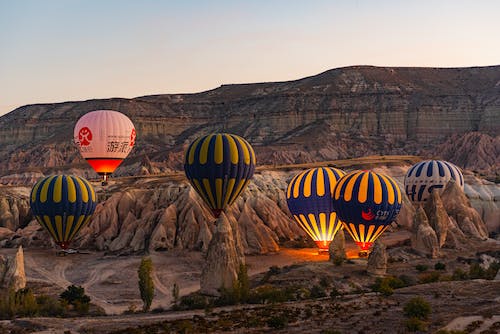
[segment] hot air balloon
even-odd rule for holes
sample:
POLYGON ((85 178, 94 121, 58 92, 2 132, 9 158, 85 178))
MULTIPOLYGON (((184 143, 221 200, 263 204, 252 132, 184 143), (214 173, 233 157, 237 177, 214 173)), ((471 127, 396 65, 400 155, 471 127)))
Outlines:
POLYGON ((71 175, 56 175, 43 178, 36 183, 32 189, 30 199, 30 203, 33 214, 37 220, 49 233, 56 243, 64 250, 68 248, 70 243, 82 227, 88 223, 95 209, 97 201, 95 191, 89 182, 83 178, 71 175))
POLYGON ((224 133, 217 133, 204 136, 197 139, 190 145, 186 152, 184 165, 185 173, 191 184, 196 191, 210 208, 214 216, 218 218, 220 214, 227 206, 232 204, 238 196, 245 188, 253 175, 256 162, 255 154, 250 144, 244 139, 236 135, 224 133))
POLYGON ((408 171, 405 177, 404 184, 406 193, 411 201, 416 203, 420 203, 427 200, 433 190, 436 189, 441 193, 444 189, 442 188, 452 179, 457 183, 462 190, 464 189, 464 178, 459 168, 450 162, 438 160, 426 160, 418 163, 412 166, 408 171))
POLYGON ((337 182, 346 173, 341 170, 329 167, 322 167, 320 168, 314 168, 301 172, 292 179, 287 188, 287 201, 288 207, 295 220, 316 243, 320 251, 328 251, 329 245, 334 238, 338 230, 342 227, 342 223, 338 218, 333 209, 333 190, 337 182))
POLYGON ((133 124, 129 118, 120 112, 109 110, 96 110, 83 115, 76 124, 74 130, 74 141, 78 146, 82 156, 98 174, 103 176, 103 183, 105 184, 107 180, 107 176, 113 172, 127 156, 134 146, 136 138, 136 132, 133 124))
POLYGON ((376 239, 387 229, 389 225, 396 217, 400 210, 402 197, 400 189, 393 179, 384 175, 369 171, 354 171, 342 177, 337 183, 334 190, 334 209, 339 217, 343 222, 345 228, 356 243, 361 249, 360 255, 365 256, 368 250, 376 239))

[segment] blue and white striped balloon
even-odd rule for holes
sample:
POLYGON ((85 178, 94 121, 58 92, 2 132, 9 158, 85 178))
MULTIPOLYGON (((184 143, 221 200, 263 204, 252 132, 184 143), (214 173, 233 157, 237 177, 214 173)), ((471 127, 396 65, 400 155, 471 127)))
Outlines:
POLYGON ((412 202, 418 203, 425 202, 435 188, 441 194, 448 182, 453 179, 463 191, 464 187, 464 179, 462 173, 459 168, 450 162, 438 160, 426 160, 418 163, 412 166, 408 171, 405 177, 404 183, 405 187, 405 191, 407 195, 412 202))

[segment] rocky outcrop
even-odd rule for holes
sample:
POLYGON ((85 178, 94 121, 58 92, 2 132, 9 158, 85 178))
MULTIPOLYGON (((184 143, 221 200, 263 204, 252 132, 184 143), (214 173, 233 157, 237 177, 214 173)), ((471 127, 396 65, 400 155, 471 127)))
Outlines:
POLYGON ((413 227, 413 232, 411 236, 411 244, 412 248, 419 252, 432 258, 436 258, 439 254, 439 243, 435 232, 429 224, 429 222, 425 212, 421 205, 416 210, 413 227))
MULTIPOLYGON (((166 251, 174 249, 188 249, 206 252, 215 229, 214 218, 193 188, 185 182, 159 177, 135 181, 111 181, 110 185, 104 188, 99 184, 94 184, 100 201, 90 223, 82 229, 72 243, 71 247, 92 249, 117 254, 140 253, 147 251, 166 251)), ((237 241, 242 250, 242 254, 262 254, 279 251, 279 240, 292 240, 306 235, 288 215, 283 189, 286 185, 287 173, 275 172, 256 174, 249 186, 233 205, 227 208, 226 215, 237 234, 237 241)), ((0 228, 0 246, 14 247, 18 245, 53 247, 52 240, 35 220, 23 229, 0 228)))
POLYGON ((367 265, 367 271, 370 275, 379 277, 380 276, 385 276, 387 269, 387 261, 388 259, 386 250, 386 246, 378 238, 375 242, 373 247, 369 255, 367 265))
POLYGON ((450 219, 446 211, 439 195, 438 191, 433 191, 431 195, 425 203, 424 209, 428 218, 430 226, 433 228, 436 234, 440 248, 445 244, 447 238, 448 228, 450 219))
POLYGON ((457 223, 461 231, 467 236, 473 237, 480 240, 486 240, 488 237, 488 231, 478 212, 473 208, 464 193, 454 181, 449 181, 441 195, 442 202, 449 216, 453 218, 457 223))
POLYGON ((345 243, 345 236, 343 228, 336 233, 336 234, 329 246, 329 259, 330 261, 335 263, 338 261, 343 261, 347 258, 346 254, 345 243))
POLYGON ((477 177, 471 174, 464 174, 465 186, 464 192, 470 201, 472 207, 477 211, 487 227, 488 232, 493 232, 500 233, 500 185, 477 177))
POLYGON ((6 258, 0 255, 0 287, 5 288, 12 289, 15 291, 25 288, 26 284, 26 276, 24 266, 24 255, 22 246, 20 246, 14 257, 10 258, 6 258))
POLYGON ((442 156, 467 167, 494 173, 499 164, 498 144, 500 129, 500 98, 498 81, 500 66, 465 68, 389 68, 366 66, 355 66, 330 70, 315 76, 288 82, 231 85, 196 94, 155 95, 129 99, 109 99, 23 106, 0 118, 0 176, 32 171, 34 167, 41 169, 78 167, 91 173, 72 142, 72 125, 86 112, 98 109, 112 109, 125 113, 134 122, 138 135, 136 144, 128 160, 116 171, 116 175, 132 175, 152 173, 158 170, 182 169, 184 146, 195 138, 208 132, 222 130, 242 135, 254 146, 260 163, 273 164, 310 162, 376 154, 417 154, 425 156, 442 156), (455 150, 456 143, 461 145, 459 150, 455 150))
POLYGON ((245 265, 238 253, 236 244, 231 226, 227 217, 223 212, 217 220, 215 233, 208 247, 205 263, 202 270, 200 285, 200 292, 207 295, 216 296, 220 296, 222 289, 232 289, 237 279, 240 265, 245 265))
POLYGON ((21 188, 19 193, 11 190, 0 190, 0 226, 14 231, 21 227, 25 227, 32 218, 30 210, 29 200, 27 198, 27 188, 21 188))

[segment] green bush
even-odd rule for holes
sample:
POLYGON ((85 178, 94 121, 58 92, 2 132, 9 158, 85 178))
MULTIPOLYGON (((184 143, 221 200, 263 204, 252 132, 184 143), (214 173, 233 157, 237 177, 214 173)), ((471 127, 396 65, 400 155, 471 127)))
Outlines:
POLYGON ((469 275, 465 271, 460 268, 458 268, 454 270, 452 277, 453 280, 465 280, 469 279, 469 275))
POLYGON ((424 273, 419 276, 419 283, 422 284, 428 283, 437 282, 440 280, 440 273, 438 272, 431 272, 427 273, 424 273))
POLYGON ((374 285, 372 286, 372 290, 376 292, 378 292, 385 296, 389 296, 393 294, 393 290, 399 288, 401 288, 407 286, 404 281, 399 278, 391 276, 387 277, 381 278, 376 278, 374 285))
POLYGON ((325 290, 322 286, 316 285, 314 285, 311 289, 310 293, 310 297, 313 298, 322 298, 327 296, 325 290))
POLYGON ((486 279, 490 280, 494 279, 500 267, 500 263, 498 262, 493 262, 489 267, 488 269, 483 269, 480 265, 479 263, 473 263, 469 268, 469 275, 468 275, 470 279, 486 279))
POLYGON ((437 270, 444 270, 446 269, 446 265, 440 262, 438 262, 434 265, 434 269, 437 270))
POLYGON ((30 317, 39 316, 45 316, 49 317, 62 316, 66 316, 66 310, 63 304, 67 304, 67 302, 61 302, 58 300, 45 295, 35 296, 30 288, 26 288, 15 292, 12 290, 0 293, 0 319, 6 319, 24 316, 30 317))
POLYGON ((418 264, 420 265, 416 265, 415 269, 420 272, 424 272, 424 271, 428 270, 428 266, 426 265, 418 264))
POLYGON ((285 328, 288 324, 288 317, 285 315, 277 315, 270 317, 267 321, 267 325, 272 328, 277 329, 281 329, 285 328))
POLYGON ((415 318, 410 318, 405 321, 405 325, 406 329, 410 332, 422 332, 427 331, 427 326, 426 322, 422 321, 421 319, 415 318))
POLYGON ((190 294, 192 295, 183 296, 181 297, 178 305, 174 305, 173 309, 176 310, 184 310, 199 309, 203 309, 210 305, 210 304, 206 297, 199 294, 190 294))
POLYGON ((90 297, 85 294, 84 288, 80 286, 70 285, 65 291, 60 294, 60 299, 68 304, 68 305, 72 305, 75 310, 80 314, 84 314, 88 313, 90 304, 90 297))
POLYGON ((405 316, 409 318, 415 318, 423 320, 427 319, 431 312, 431 306, 426 300, 421 297, 414 297, 408 301, 405 305, 403 309, 405 316))

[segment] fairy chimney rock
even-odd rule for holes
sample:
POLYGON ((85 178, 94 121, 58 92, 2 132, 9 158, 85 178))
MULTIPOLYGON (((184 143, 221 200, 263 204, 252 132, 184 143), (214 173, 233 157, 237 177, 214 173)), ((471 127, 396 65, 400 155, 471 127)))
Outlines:
POLYGON ((343 229, 340 229, 336 234, 333 240, 330 244, 329 247, 329 257, 330 261, 334 262, 336 258, 344 260, 346 259, 345 242, 345 235, 343 229))
POLYGON ((424 209, 428 218, 430 226, 434 229, 439 243, 439 247, 443 247, 446 241, 448 232, 449 218, 442 201, 439 195, 438 191, 434 190, 431 194, 426 203, 424 209))
POLYGON ((368 274, 375 276, 385 276, 387 269, 387 254, 386 247, 379 238, 375 242, 372 250, 368 258, 367 269, 368 274))
POLYGON ((234 283, 237 279, 237 274, 241 263, 241 259, 236 250, 236 245, 230 223, 224 213, 221 214, 216 223, 217 227, 208 247, 205 263, 202 270, 200 285, 201 289, 201 293, 213 296, 220 296, 220 288, 231 289, 234 283))
POLYGON ((20 245, 18 249, 15 256, 11 258, 4 259, 0 265, 0 278, 4 277, 0 285, 6 288, 11 288, 17 291, 26 287, 26 278, 24 264, 24 258, 23 249, 20 245))
POLYGON ((453 218, 457 223, 460 229, 466 236, 481 240, 486 240, 488 237, 488 232, 486 226, 478 212, 472 207, 470 202, 460 187, 451 179, 446 186, 441 196, 444 207, 449 216, 453 218))
POLYGON ((439 253, 439 243, 435 232, 429 224, 429 222, 425 212, 421 205, 417 209, 413 225, 413 229, 411 238, 411 242, 412 248, 419 252, 432 258, 436 258, 439 253))

